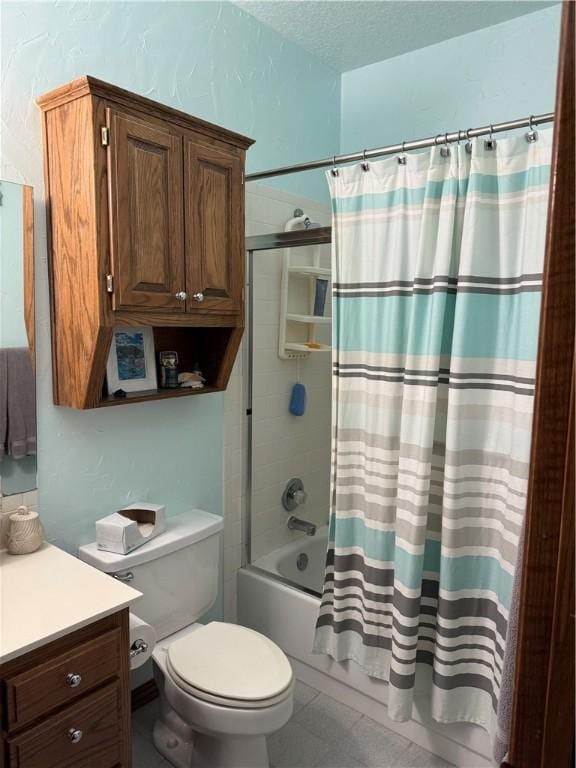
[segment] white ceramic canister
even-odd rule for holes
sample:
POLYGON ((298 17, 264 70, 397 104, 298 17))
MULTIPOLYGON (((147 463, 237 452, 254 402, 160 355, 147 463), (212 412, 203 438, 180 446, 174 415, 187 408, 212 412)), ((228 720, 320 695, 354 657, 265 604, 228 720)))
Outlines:
POLYGON ((25 506, 20 506, 10 517, 10 524, 8 532, 8 541, 7 548, 9 553, 14 555, 23 554, 27 554, 36 551, 41 545, 43 541, 44 531, 37 512, 31 511, 25 506))

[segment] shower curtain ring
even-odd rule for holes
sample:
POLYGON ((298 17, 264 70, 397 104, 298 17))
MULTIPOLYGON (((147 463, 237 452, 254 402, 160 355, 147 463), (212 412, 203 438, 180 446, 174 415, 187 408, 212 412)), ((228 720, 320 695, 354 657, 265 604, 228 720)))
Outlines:
POLYGON ((339 176, 339 171, 336 167, 336 155, 334 155, 333 158, 333 166, 331 170, 331 174, 334 178, 339 176))
POLYGON ((484 141, 484 148, 489 151, 496 149, 496 141, 493 137, 493 124, 490 124, 490 130, 489 139, 488 139, 484 141))
POLYGON ((370 166, 369 167, 369 163, 366 160, 366 149, 364 149, 363 152, 363 161, 361 164, 363 171, 368 171, 370 166))
POLYGON ((467 142, 465 146, 465 150, 468 154, 472 154, 473 145, 469 134, 471 129, 467 129, 465 132, 465 137, 466 135, 467 142))
POLYGON ((444 135, 444 147, 443 145, 440 151, 440 153, 441 157, 446 158, 450 157, 451 152, 448 143, 448 135, 447 131, 444 135))
POLYGON ((525 136, 527 143, 535 143, 538 139, 538 131, 534 127, 534 115, 531 115, 529 119, 529 129, 525 136))
POLYGON ((400 156, 398 156, 397 160, 400 165, 406 165, 407 161, 407 158, 405 152, 405 141, 403 141, 401 147, 401 152, 400 156))

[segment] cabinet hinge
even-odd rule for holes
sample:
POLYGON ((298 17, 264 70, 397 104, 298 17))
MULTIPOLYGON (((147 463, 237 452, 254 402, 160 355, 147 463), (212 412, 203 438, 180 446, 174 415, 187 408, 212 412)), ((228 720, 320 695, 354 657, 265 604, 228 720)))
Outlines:
POLYGON ((241 179, 241 183, 243 187, 245 183, 245 175, 243 170, 242 172, 241 179))
POLYGON ((109 146, 110 140, 109 142, 110 137, 109 128, 105 126, 104 125, 101 129, 101 142, 103 146, 109 146))
POLYGON ((107 274, 106 277, 106 288, 107 292, 111 294, 112 293, 114 292, 114 278, 112 274, 107 274))

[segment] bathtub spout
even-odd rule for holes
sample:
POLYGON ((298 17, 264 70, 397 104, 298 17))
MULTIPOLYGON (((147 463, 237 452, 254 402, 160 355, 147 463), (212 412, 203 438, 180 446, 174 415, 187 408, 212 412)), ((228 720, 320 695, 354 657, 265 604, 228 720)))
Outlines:
POLYGON ((291 515, 287 522, 287 527, 291 530, 295 530, 303 532, 308 536, 313 536, 316 534, 317 526, 314 524, 291 515))

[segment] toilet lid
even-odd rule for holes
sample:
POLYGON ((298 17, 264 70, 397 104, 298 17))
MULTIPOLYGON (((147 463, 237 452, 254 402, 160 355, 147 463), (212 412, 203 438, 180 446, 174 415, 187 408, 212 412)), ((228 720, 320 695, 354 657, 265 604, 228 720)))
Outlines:
POLYGON ((200 689, 216 696, 242 701, 251 701, 275 697, 291 684, 293 674, 289 661, 281 649, 269 639, 257 632, 240 626, 219 622, 213 622, 170 645, 167 651, 170 664, 175 673, 184 681, 195 688, 200 689))

